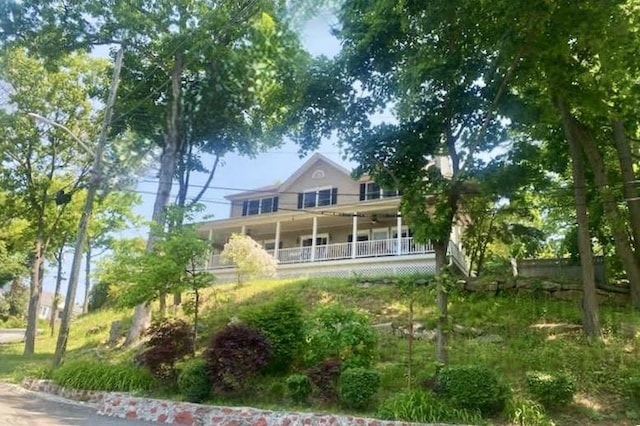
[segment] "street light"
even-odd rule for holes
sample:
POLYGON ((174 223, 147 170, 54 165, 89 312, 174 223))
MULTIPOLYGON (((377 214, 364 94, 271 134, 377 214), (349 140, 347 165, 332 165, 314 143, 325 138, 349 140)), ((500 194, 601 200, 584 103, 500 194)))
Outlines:
POLYGON ((41 115, 31 112, 29 112, 26 114, 40 121, 42 121, 52 126, 60 128, 68 133, 85 151, 95 158, 95 154, 92 149, 91 149, 77 136, 67 127, 59 123, 53 121, 41 115))

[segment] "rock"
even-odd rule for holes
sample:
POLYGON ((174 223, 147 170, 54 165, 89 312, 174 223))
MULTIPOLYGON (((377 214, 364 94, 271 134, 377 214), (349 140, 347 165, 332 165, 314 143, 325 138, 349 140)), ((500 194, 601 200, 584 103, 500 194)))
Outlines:
POLYGON ((122 321, 118 320, 111 322, 111 324, 107 344, 112 346, 116 345, 119 341, 122 335, 122 321))
POLYGON ((424 330, 420 331, 414 331, 414 338, 424 340, 430 341, 434 341, 436 339, 437 335, 437 334, 436 330, 424 330))
POLYGON ((479 329, 472 327, 466 327, 458 324, 454 324, 452 328, 454 332, 464 335, 469 336, 479 336, 483 334, 483 331, 479 329))
POLYGON ((558 284, 550 281, 544 281, 537 286, 537 287, 545 291, 554 292, 560 289, 562 287, 558 284))
POLYGON ((540 331, 547 335, 558 334, 571 332, 582 331, 582 326, 578 324, 558 323, 550 323, 548 324, 535 324, 528 327, 531 329, 540 331))
POLYGON ((496 344, 504 342, 504 338, 502 336, 495 334, 488 334, 486 335, 479 336, 474 339, 474 340, 480 343, 490 344, 496 344))
POLYGON ((383 333, 393 334, 395 330, 395 329, 392 322, 388 322, 386 323, 376 324, 371 327, 383 333))

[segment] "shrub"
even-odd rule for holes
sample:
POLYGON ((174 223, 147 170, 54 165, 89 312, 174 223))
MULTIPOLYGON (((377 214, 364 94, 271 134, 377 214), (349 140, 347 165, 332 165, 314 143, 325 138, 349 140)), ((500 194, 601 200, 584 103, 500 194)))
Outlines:
POLYGON ((558 407, 569 404, 573 399, 576 390, 574 380, 566 374, 559 373, 553 374, 548 374, 540 372, 529 372, 526 376, 526 383, 529 393, 539 402, 546 407, 558 407))
POLYGON ((480 411, 484 414, 492 414, 502 410, 509 395, 508 389, 500 380, 494 371, 488 368, 482 366, 466 365, 460 366, 448 366, 443 368, 438 375, 438 381, 440 385, 441 392, 446 396, 454 407, 473 410, 476 409, 480 411))
POLYGON ((308 320, 306 326, 306 339, 308 346, 305 359, 310 366, 328 358, 337 358, 346 366, 357 367, 369 367, 373 360, 377 343, 377 335, 372 328, 366 315, 339 305, 329 305, 317 309, 308 320))
POLYGON ((267 368, 270 372, 279 373, 286 373, 298 355, 304 341, 304 322, 302 305, 291 297, 283 297, 254 309, 245 311, 241 317, 246 323, 264 333, 271 345, 272 351, 272 357, 267 368))
POLYGON ((174 380, 176 375, 175 363, 192 354, 194 349, 193 335, 191 327, 185 322, 181 320, 174 320, 162 319, 153 323, 146 333, 151 338, 145 343, 143 352, 137 356, 137 360, 151 371, 153 375, 162 380, 174 380))
POLYGON ((127 392, 148 390, 155 386, 155 381, 152 375, 147 371, 139 367, 129 364, 122 364, 112 365, 105 363, 101 363, 94 361, 73 361, 65 364, 52 372, 52 378, 54 382, 61 386, 75 389, 90 390, 115 391, 127 392))
POLYGON ((311 383, 315 388, 320 399, 326 402, 335 401, 337 398, 337 384, 341 370, 341 364, 339 360, 333 359, 328 359, 323 361, 318 365, 307 370, 307 375, 311 383))
POLYGON ((453 408, 444 401, 437 398, 432 392, 416 390, 395 395, 381 403, 378 409, 377 416, 382 419, 424 423, 451 423, 480 424, 482 420, 480 413, 475 410, 469 410, 453 408))
POLYGON ((361 409, 366 407, 372 397, 379 389, 381 380, 380 373, 376 370, 361 368, 352 368, 343 371, 339 378, 338 385, 338 391, 340 402, 345 406, 349 408, 361 409))
POLYGON ((244 278, 259 275, 272 275, 276 272, 277 264, 277 260, 271 255, 258 243, 249 236, 240 234, 232 234, 228 241, 224 246, 221 256, 221 260, 225 263, 230 263, 235 266, 238 276, 238 284, 240 284, 244 278))
POLYGON ((194 359, 183 366, 180 371, 177 382, 179 392, 185 397, 187 401, 194 402, 201 402, 207 398, 211 391, 212 384, 207 373, 207 368, 205 360, 199 359, 194 359))
POLYGON ((290 376, 286 379, 286 383, 288 394, 295 404, 306 404, 311 393, 311 384, 308 377, 304 375, 300 374, 295 374, 290 376))
POLYGON ((211 379, 215 391, 223 393, 245 391, 250 378, 258 371, 266 366, 270 358, 271 348, 266 337, 259 331, 242 324, 234 324, 225 327, 213 336, 210 344, 205 354, 208 375, 211 379))

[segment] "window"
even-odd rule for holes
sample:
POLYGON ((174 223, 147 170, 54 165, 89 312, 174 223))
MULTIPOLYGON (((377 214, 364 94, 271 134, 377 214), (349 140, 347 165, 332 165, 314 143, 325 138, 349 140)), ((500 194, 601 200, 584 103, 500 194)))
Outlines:
MULTIPOLYGON (((265 240, 263 243, 263 248, 266 250, 274 250, 275 248, 275 240, 271 239, 273 240, 265 240)), ((283 243, 281 240, 279 243, 279 249, 282 249, 283 247, 283 243)))
MULTIPOLYGON (((316 246, 319 246, 328 245, 329 235, 325 233, 326 234, 317 234, 316 239, 316 246)), ((312 235, 305 235, 300 237, 300 243, 301 247, 311 247, 312 245, 313 240, 312 235)))
POLYGON ((323 189, 319 189, 298 193, 298 209, 309 208, 333 205, 337 204, 337 188, 325 188, 323 189))
POLYGON ((384 198, 388 198, 397 196, 402 195, 400 190, 394 189, 386 189, 382 190, 378 184, 373 182, 360 183, 360 201, 370 200, 384 198))
POLYGON ((259 199, 245 200, 243 201, 242 210, 242 216, 255 215, 275 212, 278 211, 278 196, 274 197, 271 197, 259 199))

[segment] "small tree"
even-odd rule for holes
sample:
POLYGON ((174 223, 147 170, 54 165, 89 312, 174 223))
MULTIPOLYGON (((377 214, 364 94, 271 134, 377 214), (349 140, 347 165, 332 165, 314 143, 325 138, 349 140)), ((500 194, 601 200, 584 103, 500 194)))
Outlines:
POLYGON ((250 237, 242 234, 232 234, 229 240, 225 245, 220 257, 223 262, 233 264, 237 270, 238 284, 245 278, 257 275, 271 275, 275 274, 277 265, 277 260, 266 251, 254 240, 250 237))

